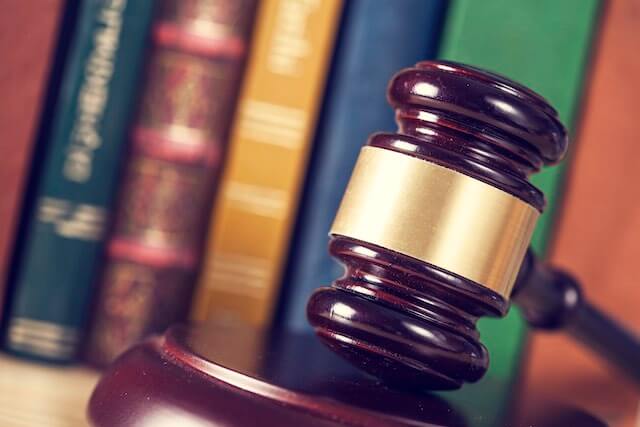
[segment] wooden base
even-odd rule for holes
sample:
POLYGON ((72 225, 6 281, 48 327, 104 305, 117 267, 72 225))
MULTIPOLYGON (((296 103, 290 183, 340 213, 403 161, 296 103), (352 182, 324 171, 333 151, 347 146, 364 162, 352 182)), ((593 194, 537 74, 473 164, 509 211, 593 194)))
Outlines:
POLYGON ((172 329, 164 336, 147 341, 123 355, 102 379, 91 398, 89 414, 94 425, 111 427, 147 425, 161 426, 166 425, 194 426, 207 425, 242 426, 268 425, 281 426, 465 426, 464 418, 443 399, 432 394, 392 390, 359 372, 328 350, 312 336, 276 336, 238 327, 221 328, 217 326, 215 330, 178 327, 172 329))
POLYGON ((227 325, 210 325, 202 328, 173 327, 164 336, 151 339, 126 352, 105 374, 94 391, 89 406, 89 416, 92 424, 99 427, 166 426, 230 426, 234 427, 265 426, 292 427, 377 426, 495 426, 504 424, 506 420, 496 422, 481 414, 490 409, 485 405, 501 395, 486 381, 483 393, 487 399, 461 399, 461 392, 436 394, 414 390, 392 389, 353 367, 325 347, 315 336, 266 333, 246 327, 227 325))

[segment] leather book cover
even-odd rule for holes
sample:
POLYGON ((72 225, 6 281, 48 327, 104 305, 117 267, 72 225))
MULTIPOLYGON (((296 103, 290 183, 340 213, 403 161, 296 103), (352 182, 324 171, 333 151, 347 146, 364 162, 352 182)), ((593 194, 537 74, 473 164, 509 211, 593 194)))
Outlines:
POLYGON ((75 25, 65 60, 58 94, 50 116, 51 125, 47 135, 41 135, 41 159, 33 179, 33 195, 26 216, 13 286, 13 296, 10 302, 6 347, 14 353, 56 361, 70 361, 76 356, 86 321, 94 283, 126 141, 126 135, 138 84, 153 6, 153 0, 123 1, 84 0, 80 3, 75 25))
POLYGON ((4 298, 13 246, 19 221, 22 202, 24 198, 40 116, 46 99, 47 85, 54 60, 59 29, 66 3, 64 0, 54 0, 43 2, 35 0, 12 0, 4 2, 0 16, 0 55, 2 62, 0 69, 0 157, 0 314, 4 306, 4 298), (27 34, 22 30, 27 27, 31 30, 27 34))
POLYGON ((230 140, 230 150, 219 194, 212 213, 205 258, 193 304, 192 315, 193 320, 204 320, 213 316, 236 317, 257 325, 263 325, 271 322, 293 227, 293 222, 298 209, 298 201, 324 90, 334 39, 337 33, 342 2, 338 0, 312 1, 264 0, 259 7, 251 53, 230 140))
MULTIPOLYGON (((568 0, 559 2, 554 0, 531 1, 527 0, 458 0, 451 3, 439 55, 443 59, 447 59, 478 66, 504 75, 529 87, 546 98, 558 112, 562 121, 569 130, 573 130, 583 93, 583 84, 588 65, 592 43, 597 27, 600 5, 599 0, 568 0)), ((512 308, 506 319, 482 319, 479 325, 481 336, 491 355, 490 367, 492 382, 481 381, 455 394, 460 401, 486 399, 490 390, 501 390, 501 405, 486 401, 487 412, 481 415, 488 420, 500 420, 508 410, 514 395, 512 387, 520 370, 527 328, 518 311, 512 308)), ((540 218, 531 243, 535 251, 543 255, 552 237, 555 210, 561 203, 563 173, 566 162, 533 176, 532 182, 545 193, 547 204, 544 214, 540 218)), ((487 426, 500 423, 488 421, 487 426)))
MULTIPOLYGON (((557 235, 551 251, 550 262, 576 275, 588 299, 635 335, 640 337, 640 288, 638 284, 638 255, 640 251, 640 144, 640 79, 640 57, 637 53, 640 46, 640 0, 609 1, 604 8, 602 24, 594 50, 592 72, 584 103, 582 118, 574 143, 576 148, 567 177, 567 187, 563 210, 559 218, 557 235)), ((533 334, 525 378, 525 409, 530 413, 540 413, 552 402, 562 401, 589 411, 611 426, 638 427, 638 388, 631 380, 565 334, 533 334)))
POLYGON ((148 62, 144 88, 137 118, 131 132, 132 147, 122 182, 114 227, 108 243, 86 351, 87 360, 97 365, 106 364, 128 347, 148 334, 162 331, 172 323, 182 320, 187 314, 212 199, 223 157, 229 127, 241 78, 255 6, 255 0, 228 2, 220 0, 166 0, 161 3, 159 15, 153 26, 153 45, 148 62))

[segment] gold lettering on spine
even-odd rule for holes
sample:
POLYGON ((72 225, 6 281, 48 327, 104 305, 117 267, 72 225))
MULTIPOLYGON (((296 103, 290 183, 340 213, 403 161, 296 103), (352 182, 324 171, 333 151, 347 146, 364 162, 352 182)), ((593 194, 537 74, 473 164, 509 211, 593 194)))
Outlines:
POLYGON ((311 43, 308 37, 308 20, 319 6, 319 0, 284 0, 279 3, 274 30, 267 52, 267 63, 270 71, 276 74, 296 76, 301 72, 301 64, 310 53, 311 43))
POLYGON ((540 212, 527 203, 488 184, 453 170, 416 158, 381 148, 363 147, 330 233, 350 237, 395 251, 429 263, 481 284, 508 298, 540 212))
POLYGON ((71 139, 63 167, 63 174, 68 180, 79 183, 87 182, 91 178, 93 155, 94 151, 102 145, 102 139, 98 129, 105 110, 109 93, 109 85, 113 77, 115 56, 120 42, 122 23, 122 15, 126 6, 127 0, 113 0, 104 2, 104 5, 97 18, 100 25, 94 34, 92 50, 87 61, 83 82, 78 95, 77 101, 78 109, 73 126, 71 139))
POLYGON ((106 212, 102 207, 95 205, 80 203, 76 203, 58 198, 48 197, 44 197, 39 201, 38 210, 38 220, 43 223, 52 225, 56 234, 66 238, 93 241, 99 240, 103 238, 106 220, 106 212))

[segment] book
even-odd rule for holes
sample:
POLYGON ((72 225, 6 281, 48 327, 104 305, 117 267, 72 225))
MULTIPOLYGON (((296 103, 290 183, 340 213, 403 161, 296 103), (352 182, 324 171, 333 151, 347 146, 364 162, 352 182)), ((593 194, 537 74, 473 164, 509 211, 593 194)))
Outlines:
POLYGON ((115 224, 107 246, 107 255, 96 301, 86 353, 87 360, 96 365, 106 365, 128 347, 149 334, 162 331, 171 324, 184 319, 188 311, 200 256, 203 232, 206 227, 215 185, 222 162, 229 127, 241 78, 256 1, 246 0, 229 3, 222 0, 165 0, 152 30, 154 46, 151 53, 138 117, 131 133, 132 147, 123 180, 115 224))
POLYGON ((3 60, 3 64, 0 68, 0 91, 3 95, 0 99, 0 314, 2 313, 12 251, 17 233, 22 203, 26 192, 31 160, 37 136, 39 119, 47 98, 47 83, 54 75, 56 52, 60 45, 60 56, 63 57, 62 47, 64 38, 59 30, 65 15, 66 2, 62 0, 49 1, 44 4, 15 0, 3 4, 3 12, 0 16, 0 56, 3 60), (29 27, 30 31, 25 35, 23 29, 29 27))
POLYGON ((59 96, 55 102, 51 128, 43 148, 43 161, 37 173, 33 205, 29 212, 23 240, 24 245, 17 259, 18 265, 8 319, 8 330, 5 345, 10 351, 54 361, 70 361, 76 355, 82 330, 85 324, 97 266, 126 139, 125 134, 128 126, 152 12, 153 0, 143 0, 134 2, 86 0, 81 3, 63 74, 59 96))
POLYGON ((238 113, 233 125, 230 150, 220 192, 213 210, 205 258, 193 303, 192 319, 202 321, 212 316, 235 317, 256 325, 268 325, 272 318, 305 170, 322 98, 335 36, 337 32, 342 2, 337 0, 316 1, 265 0, 259 8, 252 50, 240 98, 238 113))
MULTIPOLYGON (((558 232, 551 251, 551 262, 568 271, 580 280, 585 297, 633 333, 640 333, 640 312, 638 308, 640 289, 637 285, 637 255, 640 251, 640 194, 635 183, 640 182, 640 146, 637 142, 640 131, 640 105, 638 101, 640 82, 635 76, 640 75, 640 56, 636 54, 640 42, 638 2, 622 1, 605 4, 600 32, 593 56, 593 64, 574 151, 567 177, 567 187, 563 209, 559 217, 558 232)), ((608 425, 638 425, 638 389, 629 379, 579 344, 559 334, 540 334, 533 337, 529 346, 530 360, 525 373, 527 387, 526 412, 538 413, 551 402, 561 400, 597 415, 608 425), (612 396, 599 400, 598 396, 612 396)))
POLYGON ((365 0, 352 0, 346 5, 322 114, 318 129, 290 253, 276 321, 279 327, 296 330, 312 330, 306 319, 306 303, 313 290, 329 284, 342 274, 342 266, 329 255, 327 248, 329 230, 361 148, 375 131, 395 131, 394 112, 386 101, 386 88, 391 77, 399 70, 413 65, 421 60, 433 58, 437 49, 445 3, 438 0, 406 0, 390 2, 373 2, 365 0))
MULTIPOLYGON (((558 112, 561 120, 569 130, 573 130, 580 103, 593 35, 596 29, 600 4, 599 0, 571 0, 560 2, 549 0, 532 2, 525 0, 491 0, 480 2, 472 0, 458 0, 452 3, 447 17, 439 57, 481 67, 504 75, 529 87, 547 99, 558 112)), ((500 388, 504 397, 500 406, 486 401, 487 412, 482 414, 488 425, 495 425, 509 409, 513 394, 512 386, 519 372, 526 328, 523 320, 517 310, 512 309, 506 319, 484 319, 480 321, 480 335, 490 354, 491 383, 483 381, 461 390, 456 396, 460 401, 481 400, 490 388, 500 388)), ((540 218, 532 240, 532 248, 539 254, 544 256, 552 236, 555 211, 560 203, 565 163, 547 169, 532 177, 533 183, 545 193, 548 205, 540 218)))

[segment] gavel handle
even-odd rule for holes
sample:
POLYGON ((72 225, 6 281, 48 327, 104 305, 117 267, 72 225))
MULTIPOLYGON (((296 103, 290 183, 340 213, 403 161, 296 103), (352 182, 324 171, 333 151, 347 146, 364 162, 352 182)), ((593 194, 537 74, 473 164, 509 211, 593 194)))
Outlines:
POLYGON ((625 372, 640 386, 640 341, 634 336, 606 315, 585 301, 577 309, 565 328, 572 336, 625 372))
POLYGON ((530 325, 535 328, 549 330, 563 330, 619 369, 640 387, 640 339, 636 336, 589 303, 583 296, 579 285, 575 279, 564 272, 548 267, 537 261, 534 255, 529 251, 526 256, 514 290, 513 299, 521 308, 525 317, 530 325))

